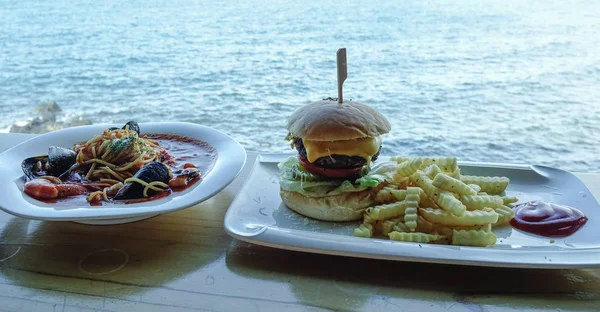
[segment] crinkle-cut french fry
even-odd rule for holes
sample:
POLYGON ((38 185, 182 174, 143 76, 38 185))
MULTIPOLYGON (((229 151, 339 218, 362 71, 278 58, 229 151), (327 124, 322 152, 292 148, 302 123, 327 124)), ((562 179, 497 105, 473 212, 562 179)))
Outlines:
POLYGON ((361 237, 369 238, 373 236, 373 225, 369 223, 364 223, 360 225, 359 226, 359 227, 354 229, 354 236, 361 237))
POLYGON ((477 192, 480 192, 481 191, 481 187, 479 185, 473 184, 467 184, 468 186, 477 192))
POLYGON ((400 222, 402 222, 402 218, 393 218, 391 219, 390 219, 378 222, 376 226, 377 231, 383 235, 386 236, 391 232, 393 231, 395 226, 400 222))
POLYGON ((500 196, 492 195, 462 195, 460 198, 460 202, 462 202, 469 210, 473 210, 482 209, 486 207, 494 208, 503 206, 503 201, 500 196))
POLYGON ((391 158, 390 156, 390 161, 394 161, 398 163, 402 163, 414 157, 397 156, 392 156, 391 158))
POLYGON ((493 194, 498 194, 503 192, 507 187, 510 181, 508 177, 500 177, 478 176, 464 175, 459 179, 467 184, 476 184, 481 187, 481 191, 493 194))
POLYGON ((405 203, 406 201, 406 206, 404 218, 404 222, 411 232, 416 230, 417 224, 417 218, 418 214, 417 209, 419 205, 421 188, 416 187, 408 187, 406 191, 406 196, 405 203))
POLYGON ((435 224, 435 232, 439 234, 447 237, 451 239, 453 235, 455 230, 460 231, 458 230, 470 231, 468 230, 487 231, 491 231, 491 224, 487 224, 471 226, 451 226, 441 225, 435 224))
POLYGON ((401 190, 396 189, 391 191, 392 196, 394 196, 397 201, 401 201, 405 199, 406 195, 406 191, 405 189, 401 189, 401 190))
POLYGON ((440 208, 434 200, 429 197, 425 195, 426 196, 421 196, 420 199, 419 207, 426 207, 433 208, 437 209, 440 208))
POLYGON ((484 231, 491 232, 492 228, 492 224, 485 224, 483 225, 479 225, 472 228, 472 230, 480 230, 484 231))
POLYGON ((377 220, 372 219, 370 216, 365 213, 363 213, 363 223, 357 228, 355 228, 354 233, 355 236, 366 237, 372 237, 376 229, 377 224, 377 220))
POLYGON ((383 188, 377 192, 374 199, 377 204, 384 204, 391 203, 396 201, 395 197, 393 196, 391 192, 392 188, 385 187, 383 188))
POLYGON ((425 193, 420 187, 420 192, 419 197, 420 195, 419 207, 424 207, 439 208, 435 202, 435 201, 425 194, 425 193))
POLYGON ((458 167, 457 162, 457 158, 455 157, 434 157, 432 158, 423 158, 422 157, 423 161, 422 167, 424 168, 429 166, 433 164, 436 164, 443 172, 448 173, 454 172, 458 167))
POLYGON ((432 180, 427 177, 423 172, 419 170, 412 175, 411 174, 410 179, 414 184, 422 189, 428 197, 433 197, 436 190, 432 183, 432 180))
POLYGON ((428 221, 433 223, 454 226, 469 226, 480 225, 497 222, 498 218, 498 214, 491 208, 486 208, 479 210, 465 211, 463 216, 456 216, 447 211, 441 209, 425 208, 419 208, 418 211, 421 216, 428 221))
POLYGON ((393 182, 392 183, 400 188, 406 188, 410 182, 410 180, 408 177, 402 176, 398 174, 394 174, 392 178, 393 182))
POLYGON ((370 218, 376 220, 380 220, 389 219, 395 217, 400 216, 405 214, 406 204, 405 200, 389 204, 377 205, 366 209, 366 214, 368 214, 370 218))
POLYGON ((434 234, 430 234, 417 232, 413 232, 409 233, 394 231, 388 234, 391 240, 398 241, 410 242, 421 243, 426 243, 433 242, 439 240, 443 238, 443 236, 434 234))
POLYGON ((507 206, 501 206, 503 207, 498 207, 493 209, 498 213, 499 217, 497 222, 493 224, 495 225, 493 226, 499 226, 508 225, 510 221, 513 218, 514 214, 514 210, 507 206))
POLYGON ((410 232, 410 229, 402 222, 398 222, 393 228, 394 231, 403 232, 410 232))
POLYGON ((383 188, 376 194, 375 200, 378 204, 389 203, 404 200, 406 196, 406 190, 397 189, 390 187, 387 186, 383 188))
POLYGON ((426 220, 421 216, 419 215, 417 218, 417 225, 416 230, 417 232, 432 233, 435 229, 435 225, 432 223, 426 220))
POLYGON ((475 195, 478 193, 466 184, 460 181, 445 174, 439 174, 433 179, 432 184, 437 188, 462 195, 475 195))
POLYGON ((393 190, 398 189, 393 185, 387 185, 383 187, 383 189, 390 190, 390 191, 393 190))
MULTIPOLYGON (((448 206, 445 207, 458 215, 461 215, 463 206, 460 202, 452 200, 447 198, 448 196, 453 197, 456 199, 459 195, 449 192, 441 191, 432 184, 432 180, 428 177, 421 171, 417 171, 415 174, 411 175, 411 181, 423 190, 426 196, 434 201, 436 205, 441 207, 439 202, 442 202, 448 206), (444 195, 439 196, 443 193, 444 195)), ((433 206, 425 201, 420 206, 433 206)))
POLYGON ((452 237, 452 245, 470 246, 485 247, 493 245, 496 243, 496 235, 490 231, 480 230, 454 230, 452 237))
POLYGON ((430 179, 434 179, 436 175, 442 173, 442 170, 435 164, 433 164, 429 166, 422 170, 424 174, 428 176, 430 179))
POLYGON ((363 223, 367 223, 374 224, 378 221, 373 219, 368 215, 369 214, 364 213, 363 214, 363 223))
POLYGON ((490 195, 488 193, 484 192, 478 192, 477 195, 490 195))
POLYGON ((502 196, 502 198, 504 205, 512 203, 518 202, 518 198, 513 196, 514 197, 502 196))
POLYGON ((460 167, 457 167, 454 171, 450 172, 447 172, 446 174, 451 177, 456 179, 460 179, 461 175, 460 167))
POLYGON ((422 160, 422 165, 421 163, 420 169, 424 169, 434 164, 436 164, 443 172, 450 173, 454 172, 458 168, 457 161, 457 157, 413 157, 397 156, 393 156, 389 158, 391 161, 395 161, 399 164, 408 160, 417 158, 422 160))
POLYGON ((457 199, 455 197, 451 192, 438 190, 434 194, 434 200, 439 207, 443 209, 456 216, 463 216, 466 210, 466 206, 457 199))
POLYGON ((455 227, 442 225, 434 224, 435 229, 431 232, 441 235, 442 235, 451 239, 454 231, 455 227))
POLYGON ((423 162, 423 160, 419 158, 412 158, 408 160, 398 164, 397 169, 397 174, 404 177, 408 177, 413 174, 418 170, 419 170, 423 162))

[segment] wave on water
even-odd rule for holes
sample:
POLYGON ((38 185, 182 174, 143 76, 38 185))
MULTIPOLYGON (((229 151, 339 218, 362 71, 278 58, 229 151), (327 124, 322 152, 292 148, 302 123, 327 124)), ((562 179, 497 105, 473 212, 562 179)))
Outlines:
POLYGON ((340 47, 348 48, 348 78, 344 85, 344 96, 373 106, 389 117, 393 131, 384 137, 383 155, 453 155, 462 160, 548 165, 572 171, 600 172, 600 104, 600 63, 598 27, 600 1, 557 2, 523 1, 498 2, 446 1, 431 3, 422 1, 350 3, 330 3, 312 0, 268 3, 237 1, 197 1, 161 2, 131 1, 73 2, 5 0, 0 9, 4 22, 0 30, 0 129, 6 133, 15 122, 30 119, 37 104, 56 101, 63 110, 56 121, 65 126, 72 120, 106 123, 165 121, 197 122, 229 134, 252 152, 291 152, 286 141, 285 119, 297 108, 313 101, 336 95, 335 51, 340 47))

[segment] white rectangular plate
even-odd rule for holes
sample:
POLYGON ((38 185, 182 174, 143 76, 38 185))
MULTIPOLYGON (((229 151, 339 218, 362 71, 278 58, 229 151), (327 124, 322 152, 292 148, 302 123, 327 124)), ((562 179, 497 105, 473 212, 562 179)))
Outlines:
MULTIPOLYGON (((518 197, 520 202, 535 200, 544 200, 575 207, 583 211, 589 220, 581 229, 571 236, 553 239, 526 233, 508 226, 492 230, 498 236, 497 245, 485 248, 397 242, 384 239, 353 237, 353 230, 359 225, 360 221, 339 223, 318 221, 301 216, 285 206, 279 196, 278 163, 290 155, 273 154, 258 156, 253 168, 244 185, 228 209, 224 222, 226 231, 235 238, 252 243, 278 248, 317 253, 358 257, 393 260, 436 263, 502 267, 545 268, 600 267, 600 206, 584 184, 575 175, 551 167, 459 162, 462 173, 466 175, 507 176, 511 180, 505 195, 518 197)), ((380 159, 387 160, 387 156, 380 159)))

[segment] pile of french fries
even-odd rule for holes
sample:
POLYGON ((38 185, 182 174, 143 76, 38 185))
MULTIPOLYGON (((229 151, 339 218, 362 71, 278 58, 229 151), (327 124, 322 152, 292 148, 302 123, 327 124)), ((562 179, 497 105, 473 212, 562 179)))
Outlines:
POLYGON ((502 196, 510 181, 507 177, 462 176, 455 157, 433 158, 395 156, 389 160, 399 163, 394 174, 390 177, 393 182, 382 188, 376 195, 375 200, 377 204, 365 210, 362 224, 353 231, 355 236, 369 238, 380 235, 396 241, 445 244, 486 247, 494 245, 497 239, 491 228, 508 225, 514 214, 512 209, 513 203, 517 202, 519 198, 502 196))

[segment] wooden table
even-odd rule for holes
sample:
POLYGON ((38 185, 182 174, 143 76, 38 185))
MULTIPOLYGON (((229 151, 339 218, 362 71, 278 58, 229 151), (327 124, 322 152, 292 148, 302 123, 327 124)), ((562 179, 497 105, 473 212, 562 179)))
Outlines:
MULTIPOLYGON (((574 270, 529 270, 422 264, 351 258, 294 252, 258 246, 234 240, 225 233, 223 226, 224 215, 252 166, 257 153, 249 153, 246 167, 236 180, 216 196, 197 206, 134 223, 109 226, 95 226, 66 222, 46 222, 22 219, 0 211, 0 311, 283 311, 506 311, 600 311, 600 269, 574 270)), ((578 174, 596 197, 600 198, 600 174, 578 174)), ((3 134, 0 138, 0 151, 28 137, 3 134)))

